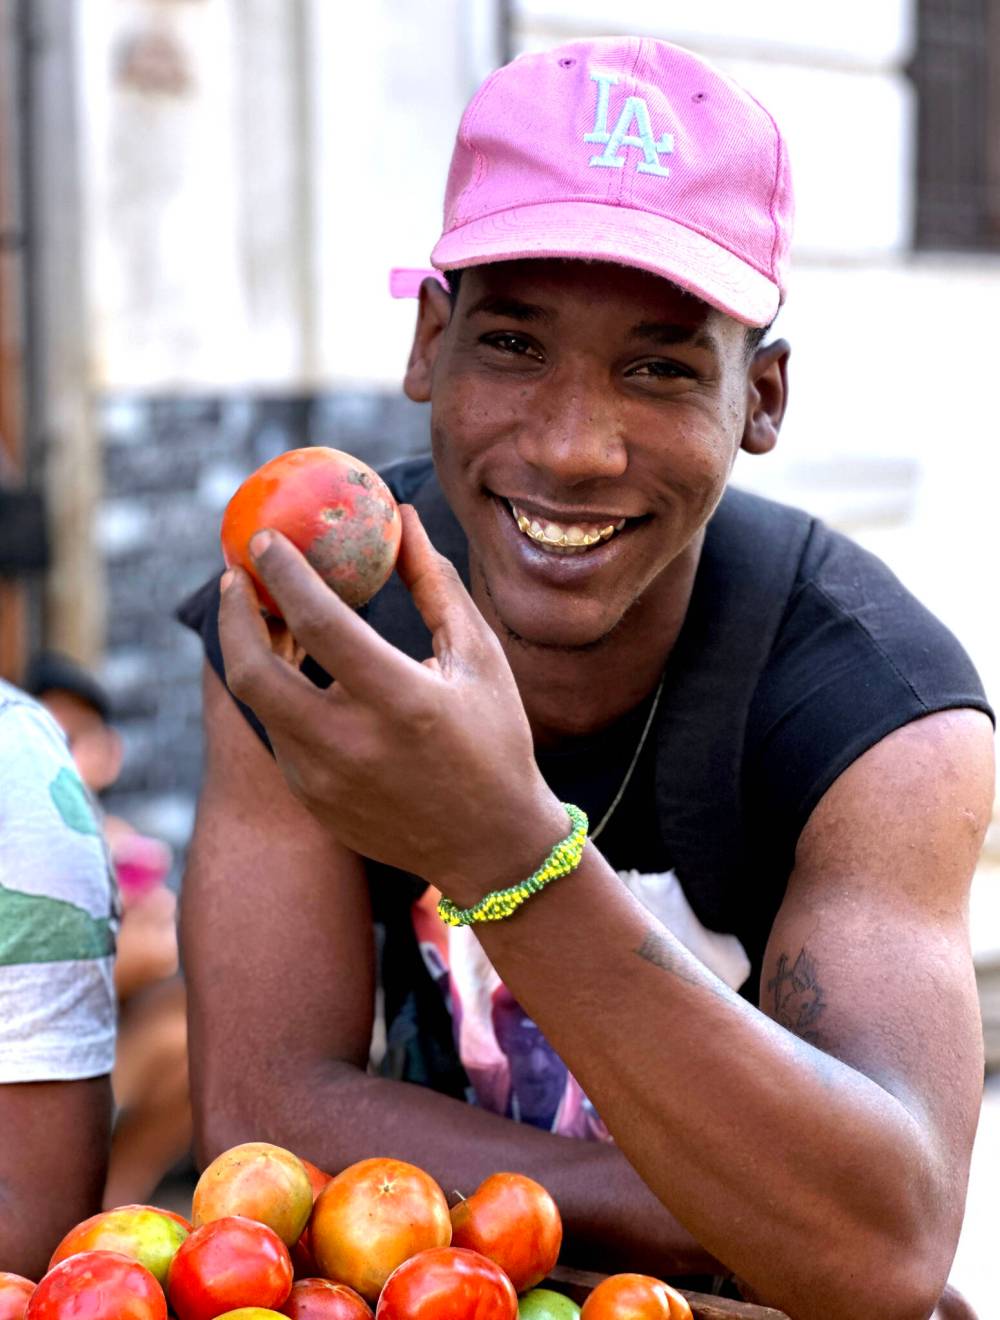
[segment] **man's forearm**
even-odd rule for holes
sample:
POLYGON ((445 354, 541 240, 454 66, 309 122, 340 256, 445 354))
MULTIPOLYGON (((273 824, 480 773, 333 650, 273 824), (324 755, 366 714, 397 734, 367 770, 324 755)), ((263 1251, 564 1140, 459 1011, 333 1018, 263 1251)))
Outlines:
POLYGON ((921 1244, 921 1211, 939 1192, 940 1176, 920 1125, 899 1099, 868 1077, 780 1027, 729 990, 644 911, 620 898, 620 886, 601 859, 591 857, 568 887, 556 890, 511 923, 483 928, 482 943, 505 983, 574 1072, 625 1152, 637 1162, 659 1198, 681 1212, 710 1249, 768 1300, 795 1315, 857 1315, 854 1278, 843 1273, 843 1260, 852 1260, 857 1279, 890 1278, 889 1259, 914 1272, 921 1244), (642 1019, 627 1030, 617 1006, 630 998, 644 1006, 642 1019), (601 913, 599 924, 579 914, 601 913))
POLYGON ((208 1123, 203 1142, 205 1158, 245 1139, 267 1139, 290 1148, 333 1173, 362 1158, 386 1154, 407 1160, 431 1172, 450 1200, 470 1194, 487 1175, 505 1169, 525 1173, 545 1185, 558 1203, 565 1227, 564 1262, 608 1271, 625 1268, 672 1275, 722 1273, 722 1269, 661 1205, 615 1146, 558 1136, 498 1116, 420 1087, 367 1075, 349 1065, 334 1064, 305 1080, 296 1079, 255 1092, 267 1098, 250 1108, 238 1098, 213 1106, 220 1119, 208 1123))

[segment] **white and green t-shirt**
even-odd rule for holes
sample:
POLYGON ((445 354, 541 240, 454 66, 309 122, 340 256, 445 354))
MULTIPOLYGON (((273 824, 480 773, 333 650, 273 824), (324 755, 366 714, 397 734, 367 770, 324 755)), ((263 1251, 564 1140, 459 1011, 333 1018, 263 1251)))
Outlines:
POLYGON ((113 963, 119 916, 118 897, 98 819, 58 725, 38 703, 0 679, 0 1083, 80 1079, 110 1073, 114 1058, 116 1015, 113 963))

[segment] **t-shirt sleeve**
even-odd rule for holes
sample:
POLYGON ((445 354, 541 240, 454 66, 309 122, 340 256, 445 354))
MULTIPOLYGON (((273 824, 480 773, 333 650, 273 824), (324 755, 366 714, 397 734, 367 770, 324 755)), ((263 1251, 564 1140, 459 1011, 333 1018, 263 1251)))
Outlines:
POLYGON ((0 1083, 73 1080, 110 1074, 114 1062, 116 1017, 113 965, 119 914, 118 898, 99 822, 59 729, 35 702, 6 699, 0 694, 0 1037, 0 1083))
POLYGON ((812 811, 834 780, 857 758, 894 730, 935 711, 968 707, 994 717, 975 668, 955 636, 908 591, 881 561, 844 537, 818 525, 803 558, 802 569, 773 652, 756 691, 749 718, 745 780, 755 810, 791 840, 796 840, 812 811))

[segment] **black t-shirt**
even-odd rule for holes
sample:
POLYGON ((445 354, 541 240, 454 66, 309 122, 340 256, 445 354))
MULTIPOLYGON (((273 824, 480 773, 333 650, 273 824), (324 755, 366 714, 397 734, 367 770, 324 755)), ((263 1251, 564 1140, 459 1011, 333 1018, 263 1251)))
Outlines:
MULTIPOLYGON (((992 714, 972 664, 952 634, 916 600, 878 559, 803 512, 730 488, 709 523, 688 611, 667 665, 654 720, 626 788, 597 844, 615 870, 676 871, 691 909, 707 929, 737 935, 751 961, 743 993, 755 1002, 764 948, 791 871, 796 842, 814 806, 843 770, 890 731, 933 711, 966 706, 992 714)), ((412 928, 409 905, 425 886, 420 880, 368 864, 373 909, 381 934, 381 967, 389 1039, 388 1072, 457 1096, 467 1093, 444 1001, 425 969, 412 928)), ((543 775, 561 800, 576 802, 598 823, 623 783, 649 713, 647 702, 611 728, 536 757, 543 775)), ((436 481, 429 457, 395 463, 383 473, 398 499, 414 502, 434 543, 468 580, 466 543, 436 481)), ((416 659, 430 654, 429 636, 405 589, 395 576, 364 612, 374 628, 416 659)), ((224 678, 217 623, 218 587, 214 579, 181 606, 179 618, 201 634, 209 663, 224 678)), ((308 659, 303 670, 322 686, 330 680, 308 659)), ((241 707, 261 738, 267 737, 249 709, 241 707)))

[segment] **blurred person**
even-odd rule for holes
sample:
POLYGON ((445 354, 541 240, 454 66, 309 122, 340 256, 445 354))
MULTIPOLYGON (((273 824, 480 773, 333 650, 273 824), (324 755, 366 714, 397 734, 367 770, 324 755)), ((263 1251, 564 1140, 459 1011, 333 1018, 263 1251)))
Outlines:
MULTIPOLYGON (((941 1297, 958 1237, 982 1082, 982 1042, 968 934, 968 889, 994 798, 991 711, 963 648, 874 557, 805 513, 728 487, 736 453, 772 450, 785 412, 789 345, 765 335, 785 295, 793 203, 786 148, 771 114, 705 60, 662 41, 609 37, 522 56, 489 77, 462 118, 447 186, 444 230, 422 280, 405 393, 430 405, 431 455, 386 470, 405 517, 399 573, 359 616, 344 606, 279 534, 255 539, 255 567, 308 659, 297 669, 274 648, 247 573, 232 569, 182 607, 205 643, 206 772, 182 898, 200 1158, 252 1137, 281 1142, 332 1172, 373 1153, 406 1157, 462 1191, 498 1169, 522 1170, 547 1185, 562 1210, 568 1262, 676 1276, 724 1275, 795 1318, 917 1320, 941 1297), (387 1017, 386 1076, 367 1070, 378 974, 387 1017)), ((852 427, 852 372, 877 370, 849 345, 831 372, 831 403, 852 427)))
POLYGON ((114 948, 119 915, 115 886, 96 814, 58 726, 42 706, 22 691, 0 679, 0 1268, 39 1279, 58 1240, 72 1225, 100 1209, 108 1164, 112 1111, 111 1075, 115 1048, 114 948))
MULTIPOLYGON (((102 812, 100 819, 124 905, 114 975, 120 1010, 117 1053, 112 1080, 117 1109, 104 1202, 107 1207, 146 1200, 166 1174, 188 1153, 192 1137, 188 1085, 184 984, 178 973, 175 896, 166 883, 172 863, 171 849, 161 841, 142 834, 120 817, 102 812)), ((44 651, 30 663, 24 685, 49 710, 64 731, 81 778, 95 797, 113 785, 120 771, 123 752, 121 737, 111 724, 111 704, 103 687, 90 672, 65 655, 44 651)))

